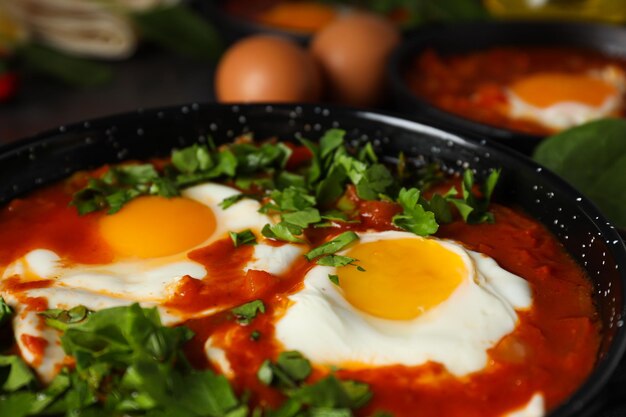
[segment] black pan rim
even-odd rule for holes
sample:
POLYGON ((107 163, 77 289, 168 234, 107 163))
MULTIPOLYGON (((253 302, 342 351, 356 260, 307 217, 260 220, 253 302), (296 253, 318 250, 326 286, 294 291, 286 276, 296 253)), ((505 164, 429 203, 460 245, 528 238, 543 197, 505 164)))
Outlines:
MULTIPOLYGON (((25 150, 32 146, 60 141, 66 133, 80 133, 87 125, 91 130, 117 123, 121 120, 155 116, 160 113, 179 111, 182 106, 188 106, 207 110, 229 108, 236 108, 243 114, 271 106, 275 110, 287 111, 299 108, 307 110, 320 109, 329 109, 337 119, 360 119, 401 128, 410 131, 436 135, 473 149, 484 148, 488 149, 495 159, 508 169, 520 169, 537 172, 546 177, 547 181, 583 210, 586 218, 606 239, 615 242, 615 260, 620 270, 620 275, 623 283, 622 298, 626 300, 626 246, 614 226, 612 226, 593 203, 564 180, 546 168, 536 163, 529 158, 501 144, 447 132, 439 128, 408 119, 397 113, 356 109, 341 106, 312 104, 259 103, 255 104, 233 103, 228 105, 212 103, 193 103, 184 105, 161 107, 121 113, 76 123, 50 130, 4 145, 0 147, 0 159, 25 150)), ((566 401, 550 412, 546 417, 557 417, 574 416, 583 410, 600 392, 609 380, 626 351, 626 326, 622 326, 617 329, 607 354, 598 362, 589 376, 566 401)), ((626 301, 620 313, 622 318, 626 317, 626 301)))

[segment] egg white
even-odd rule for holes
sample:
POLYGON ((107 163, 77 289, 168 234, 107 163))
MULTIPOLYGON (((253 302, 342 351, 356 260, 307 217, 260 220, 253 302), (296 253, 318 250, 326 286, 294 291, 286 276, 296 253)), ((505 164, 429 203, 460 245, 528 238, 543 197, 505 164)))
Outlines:
POLYGON ((608 67, 602 70, 590 72, 591 76, 601 79, 615 86, 618 91, 616 95, 609 97, 599 106, 592 106, 588 104, 579 102, 561 102, 542 109, 527 102, 510 89, 506 90, 509 106, 507 111, 509 117, 516 119, 523 119, 532 121, 550 129, 563 130, 594 120, 614 115, 618 112, 623 102, 623 96, 626 91, 626 75, 616 67, 608 67))
MULTIPOLYGON (((500 268, 494 260, 479 253, 470 251, 453 242, 429 238, 438 241, 442 248, 452 251, 462 258, 469 273, 447 300, 412 320, 391 320, 375 317, 353 307, 343 296, 341 288, 330 281, 327 275, 336 273, 335 267, 315 266, 305 277, 303 289, 290 296, 291 305, 277 323, 275 337, 287 350, 299 350, 314 363, 320 365, 374 367, 399 364, 409 366, 421 365, 429 361, 441 363, 452 375, 463 376, 483 369, 488 363, 487 350, 495 345, 501 338, 514 330, 518 321, 516 310, 529 309, 532 304, 531 288, 525 280, 500 268)), ((388 231, 360 234, 360 243, 391 239, 424 239, 406 232, 388 231)), ((414 259, 406 261, 419 261, 419 253, 414 259)))
MULTIPOLYGON (((175 292, 181 279, 186 276, 196 279, 202 279, 208 274, 204 266, 187 258, 187 253, 197 248, 205 247, 217 240, 226 238, 230 231, 239 232, 250 228, 258 239, 251 260, 242 267, 242 271, 254 270, 263 271, 279 276, 287 272, 292 264, 304 251, 304 246, 287 244, 280 246, 269 245, 259 233, 265 224, 272 223, 272 219, 258 212, 260 202, 244 198, 225 210, 219 206, 224 199, 241 193, 237 190, 220 184, 206 183, 183 190, 182 195, 208 206, 216 217, 216 230, 208 239, 195 247, 174 255, 147 259, 120 259, 108 264, 94 265, 70 264, 53 251, 43 248, 33 250, 6 266, 2 274, 2 279, 18 276, 24 280, 50 279, 54 281, 50 287, 28 290, 21 294, 27 297, 42 297, 47 299, 49 309, 67 309, 81 304, 92 310, 128 305, 138 302, 144 307, 158 307, 165 325, 174 325, 190 318, 212 314, 235 306, 229 305, 217 305, 207 310, 192 315, 167 308, 162 306, 175 292)), ((14 319, 14 330, 20 351, 27 362, 35 368, 45 382, 53 378, 64 355, 59 343, 59 332, 41 325, 41 317, 21 305, 13 295, 8 292, 2 294, 18 313, 14 319), (36 362, 33 355, 19 339, 25 334, 44 338, 48 343, 42 362, 36 362)))

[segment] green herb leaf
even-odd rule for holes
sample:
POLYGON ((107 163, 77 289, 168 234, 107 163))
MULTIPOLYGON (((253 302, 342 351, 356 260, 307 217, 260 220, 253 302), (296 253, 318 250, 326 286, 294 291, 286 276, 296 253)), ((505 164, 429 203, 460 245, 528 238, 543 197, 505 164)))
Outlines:
POLYGON ((309 361, 296 351, 287 351, 281 353, 277 359, 276 363, 266 360, 259 369, 257 373, 258 379, 266 385, 282 387, 283 388, 295 388, 297 384, 305 380, 310 374, 312 369, 309 361))
POLYGON ((534 159, 564 178, 585 195, 598 205, 607 217, 619 227, 626 228, 626 193, 619 191, 625 189, 626 163, 626 119, 607 119, 592 122, 567 130, 546 139, 535 150, 534 159))
POLYGON ((358 261, 357 259, 345 256, 337 255, 329 255, 319 258, 316 262, 317 264, 323 266, 341 267, 355 264, 353 263, 358 261))
POLYGON ((0 296, 0 325, 2 325, 8 321, 9 321, 13 314, 13 309, 5 302, 4 298, 0 296))
POLYGON ((310 363, 300 352, 294 351, 286 351, 280 353, 276 363, 293 381, 298 382, 305 380, 310 375, 312 368, 310 363))
POLYGON ((328 206, 340 197, 341 197, 345 190, 344 189, 345 183, 348 178, 345 168, 341 165, 333 165, 328 172, 327 176, 320 180, 320 181, 316 186, 316 198, 319 204, 323 206, 328 206))
POLYGON ((281 222, 274 225, 266 224, 261 232, 264 236, 271 239, 295 243, 302 243, 305 241, 296 236, 302 234, 302 229, 297 226, 288 224, 287 222, 281 222))
POLYGON ((238 247, 245 244, 251 245, 255 245, 257 243, 255 234, 249 229, 247 229, 239 233, 233 232, 229 232, 229 235, 235 247, 238 247))
POLYGON ((213 167, 213 161, 208 147, 205 145, 194 144, 194 145, 179 150, 175 150, 172 152, 171 161, 174 166, 182 173, 187 174, 192 174, 199 171, 205 171, 213 167))
POLYGON ((84 306, 80 305, 69 310, 55 309, 50 309, 38 314, 45 318, 46 325, 64 331, 70 326, 81 322, 87 319, 92 312, 84 306))
POLYGON ((443 196, 439 194, 434 194, 428 204, 429 211, 433 212, 435 216, 436 222, 440 224, 446 224, 452 222, 453 218, 452 212, 448 203, 448 200, 443 196))
POLYGON ((234 308, 230 311, 236 316, 237 322, 241 324, 246 325, 250 324, 255 317, 256 319, 257 313, 265 313, 265 307, 264 303, 260 300, 255 300, 234 308))
POLYGON ((306 189, 299 188, 291 186, 281 191, 277 190, 272 191, 270 196, 274 203, 273 206, 277 211, 282 212, 301 211, 313 207, 316 203, 316 199, 308 193, 306 189))
POLYGON ((463 174, 462 189, 462 198, 447 197, 447 200, 457 208, 464 221, 471 224, 477 224, 486 222, 493 223, 494 219, 493 214, 488 211, 491 197, 499 178, 500 172, 499 170, 492 171, 481 188, 482 195, 478 195, 474 190, 475 181, 473 172, 468 168, 463 174))
POLYGON ((305 404, 316 407, 331 408, 329 409, 338 408, 355 409, 363 406, 370 400, 372 395, 367 384, 355 381, 344 381, 337 379, 333 374, 313 384, 304 386, 293 394, 292 397, 305 404))
POLYGON ((392 219, 393 224, 403 229, 421 236, 433 234, 439 229, 433 212, 426 211, 420 203, 420 191, 415 188, 407 189, 401 188, 398 198, 398 203, 403 207, 403 212, 394 216, 392 219))
POLYGON ((343 144, 346 131, 339 129, 328 129, 320 139, 320 143, 319 147, 320 153, 320 157, 324 159, 331 155, 333 152, 343 144))
POLYGON ((359 240, 359 238, 357 234, 351 231, 347 231, 342 233, 331 240, 313 249, 304 255, 307 260, 310 261, 318 257, 326 255, 333 254, 345 248, 355 242, 359 240))
POLYGON ((338 275, 330 274, 329 273, 328 277, 330 281, 334 284, 338 286, 340 285, 339 280, 339 279, 338 275))
POLYGON ((379 195, 387 192, 388 188, 394 184, 394 180, 388 169, 383 165, 379 164, 375 164, 366 169, 360 181, 356 185, 357 194, 361 198, 367 200, 373 200, 377 199, 379 195))
POLYGON ((13 355, 6 356, 4 355, 0 355, 0 393, 8 393, 16 391, 27 386, 32 385, 37 381, 33 373, 28 366, 19 356, 13 355))
POLYGON ((286 222, 297 226, 301 228, 305 228, 314 223, 321 221, 321 218, 318 209, 310 207, 308 208, 294 212, 282 214, 281 216, 282 220, 286 222))

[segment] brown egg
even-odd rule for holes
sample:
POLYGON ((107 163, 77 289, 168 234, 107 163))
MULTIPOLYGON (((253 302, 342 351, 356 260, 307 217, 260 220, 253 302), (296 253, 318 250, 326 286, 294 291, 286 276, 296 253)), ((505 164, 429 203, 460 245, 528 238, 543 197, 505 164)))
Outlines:
POLYGON ((261 35, 246 38, 238 42, 226 51, 217 68, 215 79, 215 90, 218 101, 223 102, 310 102, 319 100, 321 88, 321 82, 319 70, 310 55, 298 45, 288 40, 273 36, 261 35))
POLYGON ((357 106, 372 106, 379 103, 383 95, 386 63, 390 53, 400 40, 400 36, 395 26, 382 17, 367 13, 353 13, 336 20, 317 33, 312 42, 310 50, 320 65, 327 85, 327 94, 332 101, 357 106))

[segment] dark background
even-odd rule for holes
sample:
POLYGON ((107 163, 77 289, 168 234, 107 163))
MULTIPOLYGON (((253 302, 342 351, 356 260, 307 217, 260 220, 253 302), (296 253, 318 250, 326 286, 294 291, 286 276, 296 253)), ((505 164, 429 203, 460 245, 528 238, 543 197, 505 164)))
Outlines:
POLYGON ((212 101, 213 67, 210 63, 196 61, 145 46, 132 60, 114 63, 112 67, 114 72, 113 81, 98 87, 82 89, 68 86, 48 78, 26 75, 20 81, 20 88, 16 98, 7 103, 0 103, 0 145, 63 125, 107 115, 144 108, 164 106, 184 103, 212 101))

